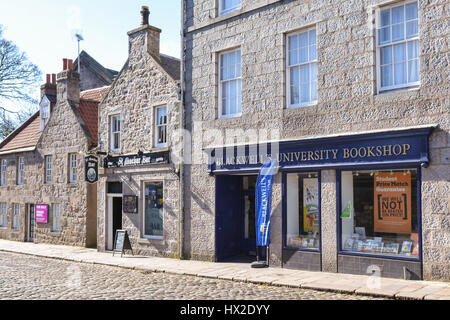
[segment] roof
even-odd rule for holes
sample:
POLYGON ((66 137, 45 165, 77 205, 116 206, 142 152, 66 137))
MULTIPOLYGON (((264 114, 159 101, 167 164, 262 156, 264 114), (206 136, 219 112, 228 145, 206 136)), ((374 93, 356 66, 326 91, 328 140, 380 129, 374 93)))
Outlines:
POLYGON ((176 58, 167 55, 161 54, 160 55, 160 63, 161 65, 168 74, 175 80, 180 80, 180 60, 176 58))
POLYGON ((88 90, 87 90, 80 92, 80 99, 95 101, 99 103, 99 101, 100 103, 109 91, 110 90, 110 86, 106 86, 104 87, 88 90))
POLYGON ((80 99, 80 104, 78 108, 79 113, 86 127, 91 139, 94 144, 98 144, 98 107, 99 101, 80 99))
POLYGON ((0 152, 18 150, 31 147, 35 147, 39 139, 41 133, 40 130, 40 122, 39 111, 34 114, 0 143, 0 152))
MULTIPOLYGON (((118 72, 104 67, 88 54, 83 50, 80 54, 80 61, 82 65, 86 67, 98 76, 106 85, 110 85, 113 81, 114 77, 118 74, 118 72)), ((78 57, 73 64, 73 71, 78 71, 78 57)))

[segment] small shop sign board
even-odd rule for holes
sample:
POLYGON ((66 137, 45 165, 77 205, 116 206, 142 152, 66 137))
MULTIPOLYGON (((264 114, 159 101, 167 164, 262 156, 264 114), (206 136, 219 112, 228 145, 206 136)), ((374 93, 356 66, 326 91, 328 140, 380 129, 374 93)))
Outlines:
POLYGON ((125 252, 125 250, 131 250, 132 254, 133 255, 134 255, 127 231, 128 230, 117 230, 116 232, 113 251, 113 257, 116 252, 121 252, 121 258, 125 252))
POLYGON ((35 210, 35 219, 36 223, 41 223, 45 224, 48 223, 48 210, 49 206, 45 204, 37 204, 35 210))
POLYGON ((134 214, 138 213, 138 197, 134 195, 124 195, 123 198, 123 212, 126 213, 134 213, 134 214))
POLYGON ((374 232, 408 234, 412 233, 411 206, 411 174, 399 172, 383 172, 375 175, 374 184, 374 197, 375 201, 374 208, 374 232))

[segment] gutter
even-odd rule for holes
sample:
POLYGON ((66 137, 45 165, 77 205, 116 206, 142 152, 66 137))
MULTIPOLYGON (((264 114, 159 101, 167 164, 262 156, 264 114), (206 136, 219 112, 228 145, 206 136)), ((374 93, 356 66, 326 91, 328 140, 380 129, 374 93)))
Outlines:
POLYGON ((6 151, 0 152, 0 155, 6 155, 16 153, 28 152, 37 150, 36 149, 36 146, 32 146, 34 147, 28 147, 17 149, 10 150, 6 151))

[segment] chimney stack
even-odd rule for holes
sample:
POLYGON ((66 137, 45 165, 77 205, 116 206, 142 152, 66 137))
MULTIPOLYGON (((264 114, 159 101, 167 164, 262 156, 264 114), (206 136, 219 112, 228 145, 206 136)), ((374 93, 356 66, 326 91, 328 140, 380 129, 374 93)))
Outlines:
POLYGON ((129 56, 133 55, 134 52, 138 52, 142 51, 142 46, 144 45, 146 51, 159 61, 160 59, 160 36, 161 30, 149 24, 149 19, 150 11, 147 6, 142 6, 140 13, 142 18, 140 27, 129 32, 128 31, 129 41, 129 56), (144 43, 140 40, 142 35, 144 36, 144 43))
POLYGON ((78 106, 80 101, 80 77, 79 73, 72 70, 73 66, 73 60, 67 59, 63 59, 63 71, 57 75, 57 101, 70 101, 74 103, 78 106))
POLYGON ((46 95, 56 96, 57 93, 56 88, 56 79, 55 75, 46 74, 46 83, 41 86, 41 100, 46 95))

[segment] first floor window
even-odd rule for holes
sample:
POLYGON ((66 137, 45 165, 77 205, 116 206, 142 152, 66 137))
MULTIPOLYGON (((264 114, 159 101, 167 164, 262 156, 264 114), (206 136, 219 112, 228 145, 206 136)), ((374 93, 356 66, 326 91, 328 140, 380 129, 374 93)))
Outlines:
POLYGON ((418 258, 419 254, 417 198, 417 169, 403 169, 399 170, 344 171, 341 174, 341 210, 340 214, 341 230, 341 251, 362 254, 368 254, 385 256, 418 258))
POLYGON ((241 0, 219 0, 219 15, 222 15, 233 12, 234 11, 240 9, 241 5, 241 0))
POLYGON ((241 50, 235 50, 233 51, 224 53, 220 55, 220 67, 219 74, 220 84, 219 91, 220 101, 219 105, 221 117, 229 117, 241 115, 242 88, 241 71, 241 50))
POLYGON ((0 203, 0 227, 7 227, 7 204, 5 203, 0 203))
POLYGON ((53 231, 55 232, 59 232, 60 230, 60 205, 58 204, 53 204, 53 231))
POLYGON ((286 245, 290 247, 313 249, 319 249, 319 221, 320 217, 319 206, 320 201, 319 196, 319 181, 317 172, 309 173, 290 173, 286 175, 287 198, 286 235, 286 245))
POLYGON ((145 194, 145 202, 144 206, 145 210, 144 219, 144 235, 151 237, 163 237, 163 216, 164 212, 163 207, 164 200, 163 183, 161 182, 150 182, 145 184, 144 190, 145 194))
POLYGON ((110 140, 111 144, 110 145, 111 151, 115 152, 119 152, 120 150, 120 143, 121 123, 120 117, 121 116, 117 115, 116 116, 112 116, 110 119, 110 140))
POLYGON ((380 78, 380 91, 396 89, 420 84, 419 83, 419 70, 418 9, 418 2, 412 2, 379 10, 378 21, 378 36, 377 46, 379 55, 380 63, 378 67, 380 78))
POLYGON ((157 107, 156 110, 155 114, 156 118, 155 127, 156 132, 155 136, 156 136, 155 146, 158 147, 163 147, 167 145, 167 107, 163 106, 165 107, 157 107))
POLYGON ((72 183, 77 183, 77 155, 75 154, 70 154, 69 157, 69 182, 72 183))
POLYGON ((4 159, 2 161, 1 159, 0 170, 0 186, 6 186, 6 175, 7 165, 7 161, 8 160, 4 159))
POLYGON ((50 156, 45 156, 45 184, 51 184, 52 182, 52 157, 50 156))
POLYGON ((20 204, 14 204, 13 207, 13 229, 18 230, 20 229, 20 204))
POLYGON ((17 184, 19 185, 23 185, 24 183, 24 157, 19 157, 18 162, 17 175, 18 173, 17 180, 17 184))

